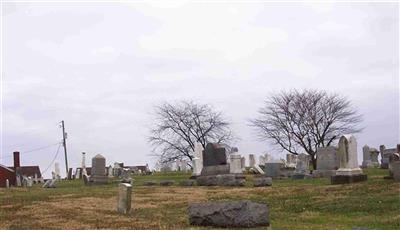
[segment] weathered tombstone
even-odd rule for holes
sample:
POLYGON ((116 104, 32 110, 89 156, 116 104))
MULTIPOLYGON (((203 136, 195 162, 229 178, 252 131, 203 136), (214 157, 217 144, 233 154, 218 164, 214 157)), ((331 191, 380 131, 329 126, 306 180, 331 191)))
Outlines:
POLYGON ((81 172, 81 168, 76 168, 75 175, 75 179, 81 179, 82 178, 81 175, 82 175, 81 172))
POLYGON ((90 181, 89 176, 86 175, 88 174, 83 174, 82 176, 84 184, 84 185, 88 185, 87 186, 91 184, 90 181))
POLYGON ((117 211, 122 214, 127 214, 130 212, 131 208, 132 185, 127 183, 120 183, 119 186, 118 200, 117 207, 117 211))
MULTIPOLYGON (((203 151, 203 168, 200 176, 196 177, 197 184, 201 186, 212 186, 216 185, 223 186, 243 186, 245 182, 245 177, 241 173, 233 174, 230 173, 230 164, 227 163, 226 150, 224 146, 214 143, 208 143, 203 151)), ((234 171, 238 171, 235 168, 234 171)))
POLYGON ((317 169, 313 171, 313 176, 316 177, 329 177, 333 175, 335 175, 336 171, 339 167, 340 164, 338 154, 338 150, 336 147, 332 146, 327 146, 329 147, 321 147, 317 149, 316 157, 317 159, 317 169))
POLYGON ((291 168, 295 168, 296 166, 297 159, 297 155, 292 154, 288 153, 290 154, 286 154, 286 167, 291 168))
POLYGON ((192 163, 193 167, 193 171, 192 176, 196 177, 201 175, 201 172, 203 167, 203 163, 202 154, 203 148, 201 144, 197 142, 196 141, 194 152, 194 157, 192 163))
POLYGON ((9 179, 6 179, 6 188, 8 189, 10 186, 9 179))
POLYGON ((56 174, 53 170, 51 173, 52 175, 52 179, 56 179, 56 174))
POLYGON ((103 184, 107 183, 107 175, 106 177, 105 170, 106 160, 102 155, 98 154, 96 156, 92 158, 92 166, 90 180, 92 182, 95 184, 103 184))
POLYGON ((281 162, 279 161, 275 161, 271 160, 265 164, 265 169, 264 167, 265 175, 266 177, 277 178, 282 176, 281 168, 285 167, 283 166, 285 165, 281 162))
POLYGON ((21 187, 22 186, 21 177, 22 176, 18 175, 16 177, 16 185, 17 187, 21 187))
POLYGON ((246 163, 246 159, 243 155, 243 157, 241 157, 241 164, 242 172, 245 171, 246 163))
POLYGON ((201 174, 202 175, 211 175, 224 174, 229 173, 229 165, 227 164, 226 157, 226 149, 218 144, 208 143, 203 151, 203 168, 201 174))
POLYGON ((113 169, 111 165, 109 165, 109 167, 107 169, 107 173, 109 178, 112 178, 113 176, 113 169))
POLYGON ((292 179, 303 179, 307 176, 305 175, 309 175, 309 167, 310 159, 309 155, 305 154, 299 154, 297 158, 296 168, 294 174, 292 175, 292 179))
POLYGON ((365 145, 363 148, 363 158, 362 167, 367 168, 367 167, 371 167, 372 165, 372 163, 370 153, 370 149, 368 145, 365 145))
POLYGON ((59 163, 57 161, 54 166, 55 168, 55 172, 54 170, 55 174, 55 179, 60 180, 61 180, 60 169, 59 163))
POLYGON ((73 175, 73 171, 72 173, 73 169, 71 168, 68 169, 68 174, 67 178, 68 180, 72 180, 73 175))
POLYGON ((34 182, 35 184, 39 183, 38 177, 36 173, 34 175, 34 182))
POLYGON ((340 168, 336 171, 336 175, 331 177, 331 183, 334 184, 353 183, 367 180, 367 175, 363 174, 361 169, 359 168, 357 156, 357 143, 355 137, 351 135, 344 135, 339 139, 338 150, 339 157, 340 161, 340 168))
POLYGON ((54 179, 50 179, 52 180, 47 180, 42 187, 45 188, 56 188, 56 181, 58 180, 54 179))
POLYGON ((259 157, 259 165, 265 165, 266 161, 265 160, 265 156, 261 155, 259 157))
MULTIPOLYGON (((400 154, 398 153, 394 153, 390 155, 389 159, 389 163, 388 167, 389 171, 389 178, 393 178, 393 167, 394 163, 400 161, 400 154)), ((399 151, 400 153, 400 148, 399 151)))
POLYGON ((235 150, 235 151, 230 154, 230 173, 235 174, 240 174, 242 173, 241 160, 241 156, 238 152, 236 147, 235 150))
POLYGON ((189 204, 188 211, 189 221, 190 225, 221 227, 235 227, 246 228, 262 226, 270 226, 269 217, 269 211, 266 204, 251 202, 253 201, 235 201, 233 202, 216 202, 189 204))
POLYGON ((33 178, 31 177, 27 177, 27 187, 32 187, 33 185, 33 178))
POLYGON ((375 148, 370 148, 370 154, 372 165, 375 167, 379 167, 380 165, 379 160, 378 162, 379 151, 375 148))
POLYGON ((383 145, 380 146, 381 162, 381 168, 386 169, 390 168, 389 167, 389 160, 391 155, 398 152, 397 149, 398 148, 385 149, 387 148, 383 145))
POLYGON ((87 175, 86 166, 86 153, 84 152, 82 152, 82 156, 81 167, 81 172, 80 172, 83 178, 83 175, 87 175))
POLYGON ((400 161, 396 161, 392 163, 391 168, 392 171, 391 171, 393 178, 395 182, 400 182, 400 161))
POLYGON ((122 180, 121 178, 121 183, 130 183, 132 182, 131 171, 128 169, 123 168, 122 171, 121 176, 122 180))
POLYGON ((255 158, 254 154, 249 154, 249 164, 250 168, 254 168, 254 167, 256 164, 255 158))

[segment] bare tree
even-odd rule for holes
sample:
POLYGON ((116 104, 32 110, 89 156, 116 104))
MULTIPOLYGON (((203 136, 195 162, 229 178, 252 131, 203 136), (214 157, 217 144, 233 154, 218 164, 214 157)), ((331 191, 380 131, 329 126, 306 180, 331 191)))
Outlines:
POLYGON ((162 163, 185 159, 192 160, 196 142, 201 143, 204 149, 208 142, 224 143, 232 140, 232 133, 229 127, 230 124, 225 120, 221 112, 214 110, 209 104, 197 104, 191 101, 182 101, 173 104, 165 103, 155 107, 155 112, 156 118, 154 127, 150 132, 149 142, 153 145, 154 151, 160 158, 162 163))
POLYGON ((258 117, 250 121, 251 125, 255 128, 260 139, 270 141, 284 150, 296 155, 305 152, 310 155, 314 169, 316 169, 316 152, 318 147, 324 147, 328 146, 342 134, 349 133, 356 133, 362 130, 357 126, 362 120, 362 118, 353 107, 348 99, 337 94, 329 94, 325 91, 311 90, 305 90, 301 91, 293 90, 288 92, 283 92, 273 95, 265 102, 263 107, 258 112, 258 117))

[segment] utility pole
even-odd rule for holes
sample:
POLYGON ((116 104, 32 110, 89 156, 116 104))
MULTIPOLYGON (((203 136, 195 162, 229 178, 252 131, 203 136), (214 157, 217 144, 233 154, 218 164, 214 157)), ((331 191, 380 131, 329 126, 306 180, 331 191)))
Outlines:
POLYGON ((69 172, 68 163, 67 155, 66 140, 67 136, 66 135, 64 123, 64 120, 61 121, 62 126, 63 138, 63 144, 65 156, 66 173, 68 179, 68 170, 69 172))

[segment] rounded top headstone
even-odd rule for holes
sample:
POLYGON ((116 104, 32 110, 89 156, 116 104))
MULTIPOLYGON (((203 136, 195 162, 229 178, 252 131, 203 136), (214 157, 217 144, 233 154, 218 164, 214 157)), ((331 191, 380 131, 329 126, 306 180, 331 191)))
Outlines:
POLYGON ((105 157, 104 157, 100 154, 96 154, 98 155, 94 156, 94 158, 101 158, 105 159, 105 157))

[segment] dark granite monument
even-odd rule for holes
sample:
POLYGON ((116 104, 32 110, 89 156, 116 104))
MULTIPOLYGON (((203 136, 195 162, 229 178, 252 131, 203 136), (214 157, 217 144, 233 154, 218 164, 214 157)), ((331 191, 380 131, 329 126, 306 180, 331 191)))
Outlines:
POLYGON ((226 150, 224 146, 216 143, 208 143, 202 153, 203 159, 203 167, 201 171, 201 175, 196 178, 197 184, 201 186, 244 186, 245 182, 245 178, 243 174, 230 174, 230 165, 227 161, 227 155, 226 150))

